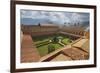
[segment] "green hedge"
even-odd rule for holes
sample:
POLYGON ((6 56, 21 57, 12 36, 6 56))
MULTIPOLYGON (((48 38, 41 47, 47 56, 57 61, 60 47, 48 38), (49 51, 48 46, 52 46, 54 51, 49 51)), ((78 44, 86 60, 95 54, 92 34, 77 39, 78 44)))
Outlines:
POLYGON ((46 42, 42 42, 38 44, 35 45, 38 47, 49 44, 51 42, 48 41, 44 41, 46 42))

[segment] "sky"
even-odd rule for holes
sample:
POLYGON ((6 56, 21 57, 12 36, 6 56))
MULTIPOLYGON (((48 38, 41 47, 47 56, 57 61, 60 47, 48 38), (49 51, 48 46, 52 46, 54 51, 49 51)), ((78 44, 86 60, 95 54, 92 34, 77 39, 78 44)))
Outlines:
POLYGON ((89 22, 89 13, 84 13, 80 12, 82 13, 76 12, 72 12, 64 11, 66 12, 62 11, 64 12, 60 11, 47 11, 37 10, 39 11, 31 10, 23 10, 19 11, 21 12, 21 24, 30 25, 36 25, 40 23, 42 24, 51 23, 61 25, 65 24, 63 25, 68 25, 76 23, 80 23, 81 24, 85 22, 89 22), (68 24, 69 23, 71 24, 68 24))

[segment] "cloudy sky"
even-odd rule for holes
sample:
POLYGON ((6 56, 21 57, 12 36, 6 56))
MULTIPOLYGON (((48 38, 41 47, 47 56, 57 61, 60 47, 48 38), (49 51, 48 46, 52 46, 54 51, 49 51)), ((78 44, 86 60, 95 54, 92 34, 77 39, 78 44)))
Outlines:
POLYGON ((23 10, 19 11, 21 12, 21 24, 31 25, 35 25, 39 23, 47 23, 60 24, 61 25, 62 23, 62 26, 65 22, 67 26, 68 24, 66 23, 75 24, 73 23, 78 23, 89 22, 89 13, 84 13, 72 12, 68 12, 54 11, 43 11, 39 10, 41 11, 27 10, 23 10))

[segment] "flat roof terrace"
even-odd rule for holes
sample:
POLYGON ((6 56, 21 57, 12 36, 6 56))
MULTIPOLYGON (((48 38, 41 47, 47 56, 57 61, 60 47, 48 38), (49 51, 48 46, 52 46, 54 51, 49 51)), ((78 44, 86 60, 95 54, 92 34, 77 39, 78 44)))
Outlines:
POLYGON ((23 35, 22 39, 21 48, 21 62, 37 62, 40 58, 40 56, 34 44, 33 45, 33 41, 30 35, 23 35))
POLYGON ((89 47, 90 49, 89 44, 89 39, 83 39, 78 42, 72 45, 72 46, 77 47, 85 51, 85 52, 89 52, 89 47))

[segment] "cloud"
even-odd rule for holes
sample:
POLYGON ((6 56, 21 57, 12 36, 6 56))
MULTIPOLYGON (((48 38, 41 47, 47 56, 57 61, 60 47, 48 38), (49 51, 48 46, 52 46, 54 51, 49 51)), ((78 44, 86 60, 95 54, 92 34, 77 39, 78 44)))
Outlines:
POLYGON ((21 10, 21 18, 31 18, 32 17, 31 14, 32 16, 31 11, 25 10, 21 10))
POLYGON ((68 23, 72 23, 73 21, 73 23, 85 21, 89 21, 89 13, 85 13, 71 12, 63 12, 57 11, 59 12, 49 11, 36 11, 32 10, 34 11, 30 10, 21 10, 21 18, 25 18, 38 19, 45 19, 43 20, 47 19, 45 20, 49 19, 47 20, 54 22, 63 23, 67 22, 68 23))

